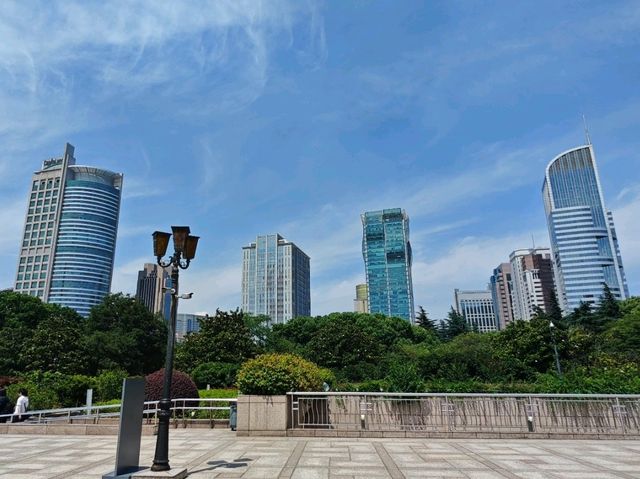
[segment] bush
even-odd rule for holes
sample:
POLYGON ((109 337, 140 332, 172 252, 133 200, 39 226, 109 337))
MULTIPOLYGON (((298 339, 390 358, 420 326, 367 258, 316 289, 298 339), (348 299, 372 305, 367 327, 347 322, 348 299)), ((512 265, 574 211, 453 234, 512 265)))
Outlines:
POLYGON ((389 391, 389 383, 385 380, 369 380, 363 382, 357 386, 356 390, 364 392, 382 392, 389 391))
POLYGON ((112 400, 121 400, 123 380, 128 377, 128 373, 123 370, 106 370, 108 371, 103 371, 95 378, 96 396, 95 394, 96 401, 105 402, 112 400))
POLYGON ((95 388, 95 379, 91 377, 82 375, 67 375, 57 372, 33 372, 24 376, 20 382, 9 387, 8 391, 11 398, 14 402, 17 397, 19 389, 26 388, 29 394, 30 410, 41 409, 47 409, 61 407, 77 407, 85 404, 86 400, 86 393, 87 389, 95 388))
POLYGON ((207 384, 214 388, 223 388, 233 386, 236 380, 236 376, 239 369, 239 365, 231 363, 215 362, 209 362, 207 363, 202 363, 193 370, 191 376, 196 384, 200 388, 205 388, 207 384))
POLYGON ((244 363, 237 374, 237 386, 243 394, 267 395, 277 395, 292 391, 321 391, 324 374, 317 365, 298 356, 290 354, 282 354, 274 353, 259 356, 244 363))
MULTIPOLYGON (((187 374, 173 369, 170 396, 171 399, 180 398, 198 398, 199 396, 197 387, 191 378, 187 374)), ((163 391, 164 368, 146 376, 145 389, 145 401, 156 401, 162 399, 163 391)))
POLYGON ((394 362, 391 366, 388 376, 386 378, 389 384, 389 390, 392 392, 410 392, 408 393, 422 392, 424 387, 423 383, 414 364, 406 362, 394 362))

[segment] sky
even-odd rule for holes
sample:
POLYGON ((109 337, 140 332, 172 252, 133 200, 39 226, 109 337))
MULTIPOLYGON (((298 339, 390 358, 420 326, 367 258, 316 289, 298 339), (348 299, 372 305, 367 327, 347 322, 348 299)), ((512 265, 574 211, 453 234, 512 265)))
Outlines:
POLYGON ((436 319, 444 317, 452 302, 454 289, 485 289, 492 269, 517 248, 549 245, 541 194, 545 165, 560 153, 585 143, 582 115, 586 116, 597 159, 607 207, 613 212, 631 294, 640 293, 640 3, 635 0, 538 2, 402 1, 223 0, 190 2, 122 1, 68 1, 62 2, 2 1, 0 12, 0 289, 13 286, 31 176, 46 158, 62 156, 65 141, 74 145, 77 162, 125 174, 112 292, 135 293, 137 272, 145 262, 153 262, 151 232, 185 224, 201 237, 195 261, 181 275, 181 290, 195 292, 193 299, 180 304, 181 313, 240 307, 242 247, 259 235, 278 232, 311 256, 312 315, 352 310, 356 284, 365 282, 360 215, 363 211, 402 207, 410 217, 415 303, 436 319))

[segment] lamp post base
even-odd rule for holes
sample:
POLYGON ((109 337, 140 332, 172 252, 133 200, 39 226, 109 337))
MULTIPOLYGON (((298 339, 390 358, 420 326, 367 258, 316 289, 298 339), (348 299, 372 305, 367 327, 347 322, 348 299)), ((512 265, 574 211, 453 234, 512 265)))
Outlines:
POLYGON ((188 473, 186 468, 173 468, 166 471, 151 471, 151 469, 146 469, 135 473, 130 476, 133 479, 153 479, 157 478, 170 479, 182 479, 187 477, 188 473))

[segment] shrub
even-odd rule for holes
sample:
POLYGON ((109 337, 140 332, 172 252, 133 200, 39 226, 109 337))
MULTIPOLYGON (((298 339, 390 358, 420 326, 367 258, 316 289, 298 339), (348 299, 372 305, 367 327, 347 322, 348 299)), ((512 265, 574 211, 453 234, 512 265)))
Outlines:
POLYGON ((298 356, 290 354, 282 354, 274 353, 259 356, 244 363, 237 374, 237 386, 243 394, 270 395, 284 394, 290 391, 322 391, 323 373, 317 365, 298 356))
POLYGON ((369 380, 365 381, 358 385, 356 389, 363 392, 384 392, 389 390, 389 385, 388 381, 384 380, 369 380))
POLYGON ((239 365, 231 363, 215 362, 209 362, 207 363, 202 363, 193 370, 191 376, 196 384, 200 388, 205 388, 207 384, 214 388, 223 388, 233 386, 235 383, 239 365))
POLYGON ((95 378, 96 396, 96 401, 104 402, 112 400, 121 400, 123 380, 128 377, 128 373, 123 370, 106 370, 108 371, 103 371, 95 378))
POLYGON ((389 384, 389 390, 393 392, 410 392, 408 393, 422 392, 424 387, 423 383, 414 364, 406 362, 394 362, 391 366, 387 378, 386 378, 389 384))
POLYGON ((29 410, 40 410, 56 408, 62 406, 58 398, 53 390, 41 386, 29 381, 24 381, 12 384, 7 389, 7 395, 14 406, 19 394, 19 390, 26 389, 29 397, 29 410))
MULTIPOLYGON (((178 398, 199 398, 198 390, 194 382, 187 374, 173 369, 172 378, 172 382, 170 394, 171 399, 178 398)), ((145 400, 150 401, 156 401, 162 399, 163 391, 164 368, 146 376, 145 389, 145 400)))
POLYGON ((24 376, 19 383, 11 385, 8 389, 9 394, 12 400, 16 400, 19 388, 24 388, 28 390, 30 401, 30 409, 47 409, 59 407, 74 407, 84 405, 86 401, 86 393, 87 389, 94 388, 95 384, 94 378, 82 375, 68 375, 57 372, 33 372, 24 376))

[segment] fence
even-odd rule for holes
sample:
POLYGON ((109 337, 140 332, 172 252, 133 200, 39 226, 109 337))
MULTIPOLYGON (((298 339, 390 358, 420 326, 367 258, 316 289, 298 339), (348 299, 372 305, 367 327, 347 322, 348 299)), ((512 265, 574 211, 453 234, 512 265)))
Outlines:
MULTIPOLYGON (((209 421, 211 425, 217 419, 228 419, 232 403, 234 405, 238 400, 234 398, 181 398, 172 400, 171 412, 174 425, 182 424, 186 425, 188 421, 197 420, 209 421)), ((102 421, 119 417, 121 404, 112 405, 88 406, 69 408, 27 411, 28 423, 33 424, 47 424, 64 422, 68 423, 79 422, 98 424, 102 421)), ((146 401, 144 405, 143 417, 147 424, 156 424, 159 401, 146 401)), ((5 418, 10 422, 13 415, 0 415, 0 419, 5 418)))
POLYGON ((352 432, 478 433, 542 433, 565 434, 610 434, 636 436, 640 434, 640 395, 583 395, 461 394, 357 393, 307 393, 295 392, 290 394, 290 430, 321 429, 352 432))

